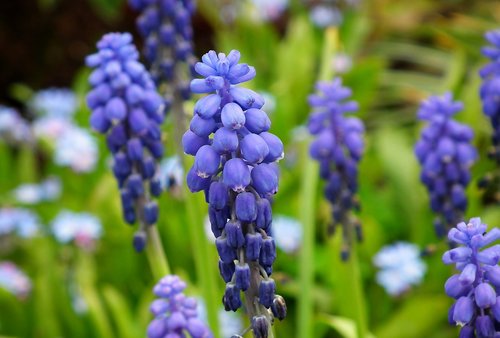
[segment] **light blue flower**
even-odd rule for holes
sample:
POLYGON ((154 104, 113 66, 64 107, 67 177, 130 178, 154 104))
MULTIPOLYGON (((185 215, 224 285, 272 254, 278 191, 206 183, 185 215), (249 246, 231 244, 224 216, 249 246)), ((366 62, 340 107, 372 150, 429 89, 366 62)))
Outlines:
POLYGON ((352 67, 352 60, 350 56, 344 53, 339 53, 335 55, 335 56, 332 60, 332 67, 333 71, 337 74, 343 74, 348 72, 352 67))
POLYGON ((72 90, 65 88, 50 88, 36 92, 29 103, 32 110, 38 114, 50 117, 67 118, 72 118, 72 117, 76 111, 78 104, 76 95, 72 90))
POLYGON ((34 136, 39 139, 42 138, 54 141, 60 137, 68 130, 74 127, 73 122, 69 119, 57 116, 45 116, 36 119, 32 124, 34 136))
POLYGON ((19 298, 24 299, 29 295, 32 288, 32 283, 28 276, 15 265, 11 262, 7 261, 2 261, 4 262, 0 262, 0 287, 6 290, 14 295, 19 298))
POLYGON ((32 135, 31 130, 26 120, 22 118, 20 114, 16 110, 12 108, 0 105, 0 140, 5 140, 9 142, 32 142, 32 135))
POLYGON ((384 246, 374 257, 373 262, 380 270, 376 276, 377 283, 381 285, 391 295, 398 295, 409 289, 412 285, 416 285, 420 284, 425 274, 427 268, 425 264, 421 259, 420 254, 420 250, 416 245, 405 242, 398 242, 392 245, 384 246))
POLYGON ((38 184, 25 184, 21 185, 14 189, 12 193, 14 197, 19 203, 28 204, 36 204, 45 201, 51 201, 56 199, 60 197, 61 191, 61 180, 55 177, 51 177, 38 184))
POLYGON ((342 14, 338 8, 331 6, 321 5, 317 5, 312 8, 310 12, 310 19, 316 27, 324 28, 330 26, 337 26, 341 24, 343 19, 342 14))
POLYGON ((34 237, 39 230, 40 225, 38 216, 30 210, 21 208, 0 208, 0 236, 5 235, 16 234, 21 237, 26 238, 34 237))
POLYGON ((292 253, 297 251, 301 247, 303 234, 303 227, 301 223, 296 219, 287 216, 281 215, 276 215, 273 220, 272 225, 272 234, 276 244, 281 250, 287 253, 292 253))
POLYGON ((55 163, 61 166, 69 166, 76 172, 88 172, 93 170, 98 160, 98 147, 95 139, 87 130, 74 126, 67 130, 56 140, 54 158, 55 163))
POLYGON ((100 220, 95 216, 86 212, 77 213, 66 210, 62 210, 52 222, 51 227, 52 227, 52 231, 57 241, 63 244, 67 244, 73 242, 78 246, 84 248, 92 248, 96 240, 100 238, 102 234, 102 226, 100 220))

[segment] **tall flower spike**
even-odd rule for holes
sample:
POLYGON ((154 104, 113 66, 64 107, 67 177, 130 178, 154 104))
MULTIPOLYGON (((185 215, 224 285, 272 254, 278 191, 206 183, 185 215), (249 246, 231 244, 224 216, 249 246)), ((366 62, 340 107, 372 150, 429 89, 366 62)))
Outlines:
POLYGON ((337 78, 330 82, 318 82, 316 86, 317 94, 309 96, 309 103, 314 110, 309 119, 308 126, 310 133, 316 137, 310 147, 310 156, 320 163, 320 177, 326 181, 325 196, 332 206, 332 214, 333 222, 331 228, 331 233, 337 224, 342 225, 344 241, 341 256, 344 260, 348 259, 351 243, 354 233, 360 242, 362 238, 361 224, 352 215, 352 210, 359 210, 359 203, 356 198, 356 194, 358 187, 358 164, 362 156, 364 148, 364 125, 360 119, 353 117, 345 117, 344 114, 357 111, 359 105, 353 101, 346 101, 351 95, 351 89, 342 86, 341 78, 337 78))
POLYGON ((192 192, 204 191, 209 205, 209 216, 220 258, 219 267, 222 278, 227 283, 223 301, 226 310, 236 310, 242 306, 240 295, 241 291, 245 292, 246 307, 255 337, 266 337, 274 316, 281 320, 286 316, 286 306, 282 297, 275 294, 275 281, 270 277, 276 254, 275 243, 270 234, 272 218, 270 200, 277 191, 279 171, 276 162, 283 157, 283 144, 278 137, 269 132, 270 120, 262 108, 264 101, 260 95, 251 90, 236 85, 251 80, 255 75, 255 68, 239 63, 240 53, 234 49, 227 55, 210 50, 194 68, 204 78, 191 81, 191 90, 195 93, 212 93, 196 102, 190 128, 183 136, 183 146, 186 153, 195 156, 194 164, 187 175, 187 185, 192 192))
POLYGON ((143 52, 154 80, 164 95, 167 103, 166 109, 168 110, 174 96, 179 95, 183 100, 188 99, 190 95, 189 84, 193 67, 196 60, 193 55, 192 38, 193 32, 191 22, 191 18, 195 9, 194 0, 129 0, 129 4, 135 9, 142 12, 137 20, 137 28, 145 42, 143 52))
POLYGON ((429 191, 431 208, 437 215, 434 223, 437 236, 443 237, 449 229, 459 222, 463 221, 464 213, 467 206, 467 198, 465 194, 465 190, 471 178, 470 168, 477 158, 477 150, 470 144, 474 134, 470 127, 452 120, 452 116, 463 108, 463 104, 459 102, 454 102, 451 93, 447 93, 442 96, 432 96, 423 101, 417 114, 420 120, 428 121, 428 125, 422 131, 420 140, 415 144, 415 153, 422 167, 421 180, 429 191))
POLYGON ((155 86, 144 66, 138 61, 138 53, 132 42, 132 36, 128 33, 112 33, 104 35, 97 45, 99 51, 87 57, 86 62, 89 67, 95 68, 88 79, 93 89, 87 94, 87 103, 92 111, 90 122, 92 128, 101 133, 106 134, 107 144, 114 157, 113 172, 119 184, 124 218, 127 223, 134 224, 137 220, 140 224, 140 230, 135 234, 133 243, 137 251, 142 251, 146 242, 146 228, 155 224, 158 216, 158 206, 150 197, 160 195, 161 187, 157 162, 163 155, 163 147, 160 126, 164 119, 162 98, 157 94, 155 86))
POLYGON ((500 91, 500 29, 493 31, 487 32, 485 36, 488 41, 493 46, 487 46, 482 49, 482 54, 492 61, 480 70, 480 75, 483 79, 483 83, 480 90, 480 95, 483 105, 483 112, 490 118, 493 129, 493 136, 492 134, 493 146, 492 156, 500 165, 500 101, 497 99, 500 91))
POLYGON ((167 275, 159 281, 153 290, 154 294, 160 298, 153 301, 149 309, 155 317, 148 327, 147 332, 148 338, 185 337, 187 332, 191 338, 213 338, 213 334, 198 316, 197 302, 195 298, 187 297, 183 294, 186 284, 177 275, 167 275))
POLYGON ((497 337, 500 333, 496 329, 500 323, 500 299, 497 291, 500 286, 500 268, 498 264, 500 257, 500 245, 487 246, 500 239, 500 230, 496 227, 487 232, 487 225, 482 223, 480 218, 472 218, 466 225, 463 221, 449 231, 448 238, 451 242, 456 243, 458 247, 445 252, 442 259, 445 264, 454 264, 459 272, 448 279, 445 284, 445 293, 456 300, 455 304, 449 309, 449 323, 461 326, 460 337, 497 337))

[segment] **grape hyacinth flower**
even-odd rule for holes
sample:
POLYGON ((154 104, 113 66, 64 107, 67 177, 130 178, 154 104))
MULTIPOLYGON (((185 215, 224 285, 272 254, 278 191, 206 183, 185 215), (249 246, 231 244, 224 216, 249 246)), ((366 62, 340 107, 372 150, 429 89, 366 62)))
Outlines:
POLYGON ((374 265, 380 269, 376 276, 377 283, 383 287, 391 295, 396 296, 402 294, 412 286, 420 284, 426 272, 426 266, 421 257, 421 252, 417 246, 411 243, 403 242, 398 242, 394 244, 385 246, 374 256, 373 261, 374 265))
POLYGON ((266 113, 261 109, 264 104, 263 98, 253 91, 236 85, 251 80, 255 75, 255 68, 239 63, 240 53, 234 49, 227 55, 210 51, 202 57, 202 62, 195 64, 195 69, 204 78, 191 81, 191 92, 208 94, 196 103, 189 130, 183 136, 184 153, 195 156, 194 164, 187 174, 187 185, 192 192, 204 191, 208 204, 212 232, 216 238, 216 245, 220 258, 219 267, 222 278, 227 283, 223 301, 226 310, 236 310, 242 306, 241 291, 245 293, 246 307, 255 337, 266 337, 273 316, 281 320, 286 316, 286 306, 282 297, 275 294, 275 281, 270 277, 276 256, 275 240, 270 236, 272 213, 270 200, 277 191, 279 172, 276 162, 283 157, 283 145, 280 139, 268 131, 271 123, 266 113))
POLYGON ((6 207, 4 208, 0 208, 0 237, 15 234, 23 238, 31 238, 37 234, 41 226, 38 216, 33 212, 27 209, 19 208, 12 208, 6 207))
POLYGON ((1 105, 0 106, 0 141, 4 141, 8 143, 16 144, 23 143, 31 143, 33 138, 32 133, 30 127, 28 123, 15 109, 1 105))
POLYGON ((77 213, 66 210, 62 210, 51 223, 52 232, 59 243, 66 244, 73 242, 79 247, 86 249, 91 249, 95 246, 95 242, 101 237, 102 231, 102 226, 100 220, 95 216, 86 212, 77 213))
POLYGON ((448 229, 462 221, 467 205, 467 198, 465 194, 465 190, 471 178, 470 168, 477 158, 477 152, 471 143, 473 132, 471 128, 452 119, 453 115, 463 109, 463 104, 453 100, 451 93, 447 93, 442 96, 432 96, 422 102, 417 114, 419 120, 428 121, 426 128, 422 131, 420 140, 415 144, 415 154, 422 167, 421 176, 421 181, 427 188, 430 194, 430 202, 432 210, 437 214, 434 224, 437 236, 442 238, 448 229))
POLYGON ((187 297, 183 294, 186 284, 177 275, 167 275, 158 282, 152 291, 159 299, 154 300, 149 309, 155 317, 148 327, 147 332, 148 338, 163 338, 185 337, 188 332, 191 338, 213 338, 213 334, 207 326, 198 316, 197 306, 197 302, 195 298, 187 297))
POLYGON ((71 119, 77 110, 78 104, 77 98, 74 92, 67 88, 49 88, 47 89, 41 90, 35 93, 29 102, 30 109, 37 114, 49 117, 71 119))
POLYGON ((124 220, 131 225, 139 220, 140 226, 134 237, 133 243, 137 251, 141 251, 145 248, 147 227, 154 225, 158 218, 158 204, 150 197, 161 195, 161 185, 157 162, 163 155, 164 150, 161 138, 162 134, 160 126, 164 119, 163 100, 156 91, 154 83, 145 68, 138 60, 139 55, 132 41, 132 36, 128 33, 111 33, 103 36, 97 45, 99 51, 87 57, 86 62, 89 67, 95 68, 88 79, 93 89, 87 94, 87 102, 92 111, 90 122, 93 129, 106 135, 107 145, 114 157, 113 172, 119 184, 124 220))
POLYGON ((165 109, 168 111, 174 100, 188 100, 190 95, 189 82, 192 78, 191 70, 196 60, 193 54, 192 39, 193 33, 191 19, 195 9, 195 0, 129 0, 129 4, 135 9, 142 12, 137 20, 137 28, 144 41, 143 53, 147 61, 148 68, 166 101, 165 109))
POLYGON ((483 112, 490 118, 493 129, 493 136, 492 134, 493 146, 492 156, 500 165, 500 102, 498 98, 500 90, 500 29, 485 33, 485 37, 492 46, 487 46, 482 49, 482 54, 491 60, 491 62, 482 68, 479 73, 483 80, 480 91, 480 95, 483 106, 483 112))
POLYGON ((497 337, 500 333, 498 329, 500 322, 500 298, 498 292, 500 285, 500 269, 498 265, 500 257, 500 244, 489 246, 500 238, 500 230, 496 227, 487 232, 487 225, 482 223, 480 218, 471 218, 468 223, 462 222, 448 232, 448 239, 459 246, 445 252, 442 258, 445 264, 454 264, 459 272, 448 279, 445 284, 445 293, 456 300, 449 312, 449 323, 461 326, 460 337, 497 337))
POLYGON ((336 78, 330 82, 318 82, 316 86, 317 94, 309 96, 309 103, 314 110, 309 119, 308 126, 309 132, 316 137, 310 147, 310 156, 320 162, 320 177, 326 181, 325 196, 332 206, 332 214, 333 222, 328 231, 332 234, 337 224, 342 225, 343 242, 341 256, 344 261, 348 259, 354 231, 358 240, 362 240, 361 224, 352 215, 352 210, 359 210, 359 204, 356 198, 356 194, 358 187, 358 163, 361 159, 364 148, 364 125, 360 119, 353 117, 345 117, 344 113, 350 113, 358 111, 358 104, 353 101, 346 101, 351 95, 351 89, 342 86, 341 78, 336 78))
POLYGON ((14 263, 8 261, 0 262, 0 288, 4 289, 14 295, 20 299, 26 299, 29 295, 32 289, 32 285, 31 281, 27 275, 17 267, 14 263))

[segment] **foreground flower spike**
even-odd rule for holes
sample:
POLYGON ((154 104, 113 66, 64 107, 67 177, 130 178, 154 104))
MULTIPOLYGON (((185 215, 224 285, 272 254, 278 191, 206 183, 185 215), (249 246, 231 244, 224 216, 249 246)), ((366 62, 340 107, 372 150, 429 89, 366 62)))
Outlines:
POLYGON ((253 91, 235 85, 251 80, 255 75, 255 68, 239 63, 240 53, 234 49, 227 55, 210 51, 195 66, 196 71, 205 78, 191 81, 191 90, 195 93, 212 93, 202 98, 196 103, 189 130, 183 135, 183 145, 185 153, 195 156, 194 165, 187 174, 187 185, 192 192, 204 191, 209 205, 209 217, 220 258, 219 267, 221 275, 227 284, 223 302, 226 309, 235 311, 243 305, 240 296, 241 291, 245 292, 246 307, 255 337, 266 337, 273 316, 281 320, 286 316, 286 308, 283 298, 275 294, 275 281, 270 277, 276 254, 275 242, 270 235, 272 216, 270 198, 277 192, 279 171, 276 162, 283 157, 283 144, 278 137, 269 132, 270 120, 262 108, 264 101, 261 96, 253 91))
POLYGON ((487 225, 482 223, 480 218, 473 218, 467 223, 460 223, 449 231, 448 238, 451 242, 456 243, 458 247, 445 252, 442 259, 445 264, 455 264, 459 272, 448 279, 445 284, 445 293, 456 300, 455 304, 450 308, 449 317, 449 323, 461 326, 460 337, 497 337, 500 333, 496 329, 500 323, 500 299, 497 291, 500 286, 500 269, 498 265, 500 257, 500 245, 496 244, 486 248, 489 245, 500 239, 500 230, 496 227, 487 232, 487 225))
POLYGON ((381 269, 376 276, 377 283, 383 287, 391 296, 397 296, 405 292, 413 286, 421 283, 426 271, 426 266, 421 257, 421 251, 417 246, 411 243, 403 242, 398 242, 394 244, 385 246, 374 256, 373 261, 374 265, 381 269))
POLYGON ((154 294, 160 298, 153 301, 149 309, 155 317, 148 327, 147 332, 148 338, 167 338, 186 337, 187 332, 191 338, 213 338, 213 334, 203 321, 198 316, 197 302, 195 298, 187 297, 183 294, 186 284, 177 275, 167 275, 159 281, 153 290, 154 294))
POLYGON ((162 98, 156 93, 156 88, 148 73, 138 59, 138 53, 132 42, 132 36, 128 33, 111 33, 105 35, 97 44, 99 51, 87 57, 86 62, 89 67, 95 68, 88 79, 93 89, 87 94, 87 102, 92 111, 90 122, 93 129, 107 135, 107 144, 114 157, 113 172, 119 184, 124 217, 127 223, 132 224, 138 221, 141 227, 135 235, 133 243, 137 251, 142 251, 146 243, 146 228, 155 224, 158 217, 158 204, 151 200, 151 196, 157 196, 162 192, 157 162, 163 155, 163 147, 160 126, 164 119, 162 98))
POLYGON ((351 89, 342 86, 341 78, 337 78, 330 82, 318 82, 316 86, 317 94, 309 96, 309 103, 313 109, 308 124, 308 129, 315 138, 310 147, 310 156, 320 162, 320 177, 326 181, 325 196, 332 206, 332 213, 333 221, 330 233, 334 230, 337 224, 342 226, 344 239, 341 254, 342 259, 348 260, 354 230, 358 241, 362 240, 361 224, 352 215, 352 210, 359 210, 359 204, 356 198, 356 194, 358 187, 358 163, 362 156, 364 148, 363 136, 364 128, 362 121, 354 117, 345 117, 344 113, 357 112, 358 104, 353 101, 346 101, 351 95, 351 89))
POLYGON ((479 73, 483 80, 480 91, 480 95, 483 105, 483 112, 490 118, 493 129, 493 133, 492 137, 493 143, 492 157, 500 165, 500 101, 497 99, 500 91, 500 29, 485 33, 485 37, 492 46, 487 46, 482 49, 482 54, 491 60, 491 62, 482 68, 479 73))
POLYGON ((141 11, 141 15, 137 18, 137 28, 145 42, 143 52, 154 80, 159 87, 167 102, 165 109, 168 110, 174 96, 178 94, 184 101, 190 97, 189 83, 193 67, 196 60, 193 55, 192 38, 193 32, 191 22, 191 18, 195 9, 194 0, 129 0, 129 4, 135 9, 141 11))
POLYGON ((431 208, 438 215, 434 223, 437 236, 441 238, 446 234, 447 229, 462 221, 467 205, 467 198, 465 194, 465 190, 471 178, 470 168, 477 158, 477 150, 470 144, 474 134, 471 128, 452 119, 453 115, 463 109, 463 103, 454 101, 451 93, 447 93, 442 96, 432 96, 423 101, 417 114, 419 120, 429 121, 427 127, 422 131, 420 140, 415 144, 415 153, 422 167, 421 180, 429 191, 431 208))

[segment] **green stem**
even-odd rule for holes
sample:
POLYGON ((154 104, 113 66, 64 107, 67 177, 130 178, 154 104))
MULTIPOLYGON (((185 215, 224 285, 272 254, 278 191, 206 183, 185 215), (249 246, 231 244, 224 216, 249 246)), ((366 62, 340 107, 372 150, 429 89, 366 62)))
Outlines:
POLYGON ((160 234, 156 226, 148 226, 147 230, 148 244, 146 248, 146 255, 151 269, 153 274, 156 281, 158 281, 166 275, 170 274, 170 270, 167 258, 161 242, 160 234))
POLYGON ((304 142, 302 154, 302 158, 305 160, 302 178, 300 208, 301 212, 299 217, 304 229, 303 244, 300 257, 300 280, 301 290, 298 302, 298 337, 314 337, 313 328, 313 299, 312 295, 314 280, 314 246, 315 224, 315 204, 318 176, 318 164, 308 156, 309 142, 304 142))
POLYGON ((358 338, 366 338, 368 335, 368 331, 367 316, 365 311, 366 307, 359 264, 358 256, 357 251, 357 245, 356 240, 353 239, 351 247, 351 256, 350 261, 345 263, 350 266, 349 267, 350 276, 352 288, 350 288, 352 294, 352 298, 355 305, 355 322, 356 322, 358 338))
POLYGON ((200 282, 203 296, 205 300, 207 311, 209 324, 215 337, 219 337, 218 316, 218 312, 220 301, 217 290, 215 279, 214 268, 215 262, 208 246, 208 241, 205 237, 205 233, 203 227, 203 218, 198 207, 197 195, 189 194, 186 186, 184 193, 185 199, 186 211, 188 219, 188 230, 192 246, 192 250, 194 254, 196 274, 200 282))

